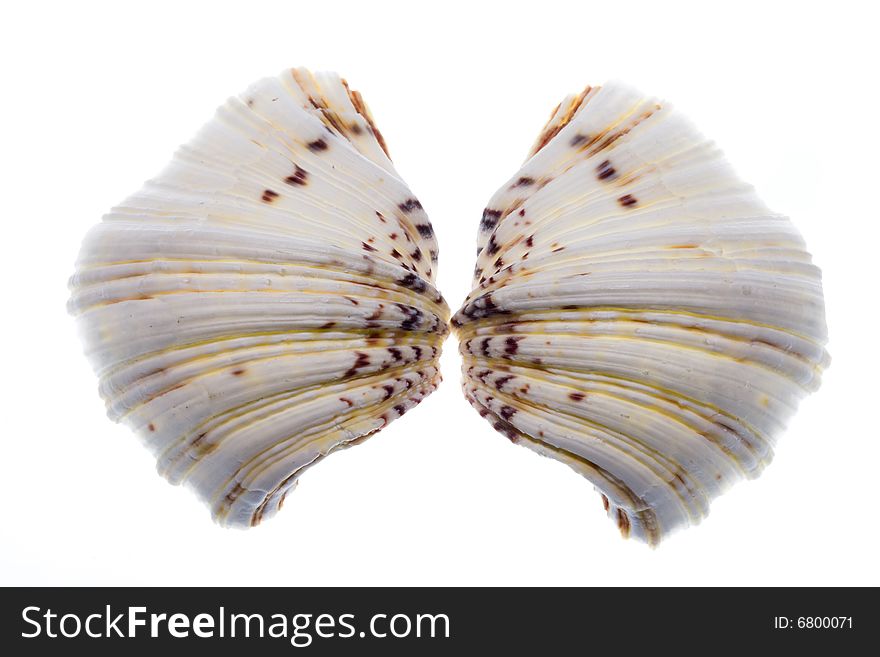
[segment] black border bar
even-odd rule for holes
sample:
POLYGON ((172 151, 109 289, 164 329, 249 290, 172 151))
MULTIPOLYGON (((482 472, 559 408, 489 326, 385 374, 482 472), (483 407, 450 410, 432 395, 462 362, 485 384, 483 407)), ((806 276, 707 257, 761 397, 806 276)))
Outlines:
MULTIPOLYGON (((741 649, 748 652, 800 648, 856 651, 878 623, 878 606, 873 589, 801 588, 321 588, 8 588, 0 590, 0 645, 21 654, 29 650, 83 649, 94 655, 117 654, 129 647, 151 646, 169 654, 192 654, 193 648, 202 647, 214 652, 252 650, 261 655, 290 654, 340 654, 380 651, 384 654, 446 654, 462 648, 491 648, 493 652, 553 654, 577 650, 592 651, 612 647, 622 650, 646 649, 681 654, 709 654, 741 649), (112 616, 123 615, 107 638, 90 638, 82 628, 75 638, 45 636, 48 630, 58 634, 60 616, 74 613, 82 624, 94 613, 91 628, 96 635, 105 631, 108 605, 112 616), (228 636, 231 614, 262 615, 264 638, 257 638, 259 621, 253 620, 253 636, 243 637, 243 619, 237 619, 238 636, 228 636), (136 636, 120 638, 118 632, 126 633, 129 608, 145 608, 134 613, 145 625, 135 627, 136 636), (183 613, 185 622, 178 617, 177 633, 188 631, 186 639, 170 636, 165 618, 183 613), (199 622, 202 634, 213 632, 212 637, 196 637, 192 624, 198 614, 212 616, 199 622), (157 623, 157 638, 150 637, 151 614, 166 615, 157 623), (287 622, 286 636, 268 637, 268 626, 274 622, 277 635, 287 622), (224 638, 218 638, 220 616, 225 616, 224 638), (296 647, 290 642, 296 625, 300 626, 296 647), (25 638, 21 635, 38 631, 40 636, 25 638), (419 637, 413 626, 420 621, 419 637)), ((78 622, 66 620, 67 632, 72 634, 78 622)))

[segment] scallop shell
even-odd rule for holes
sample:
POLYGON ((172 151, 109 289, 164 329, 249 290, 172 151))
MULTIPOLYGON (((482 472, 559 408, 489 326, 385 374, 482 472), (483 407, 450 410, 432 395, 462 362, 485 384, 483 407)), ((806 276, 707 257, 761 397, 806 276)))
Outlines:
POLYGON ((820 270, 812 264, 801 236, 788 219, 770 211, 734 173, 719 150, 672 107, 615 82, 565 99, 553 113, 523 166, 491 199, 480 224, 474 288, 453 320, 463 358, 464 392, 469 402, 507 438, 571 466, 599 489, 606 511, 624 534, 655 544, 672 531, 698 522, 708 513, 710 501, 740 478, 757 476, 772 457, 774 441, 804 396, 817 388, 828 360, 820 270))
POLYGON ((223 525, 250 526, 275 513, 304 470, 331 452, 363 440, 415 406, 439 384, 438 359, 450 312, 436 288, 437 246, 431 224, 419 202, 396 172, 364 101, 337 75, 296 69, 256 83, 240 96, 229 100, 156 178, 115 208, 85 238, 72 281, 69 308, 76 318, 111 418, 131 426, 156 456, 159 471, 173 483, 187 483, 210 507, 214 519, 223 525))

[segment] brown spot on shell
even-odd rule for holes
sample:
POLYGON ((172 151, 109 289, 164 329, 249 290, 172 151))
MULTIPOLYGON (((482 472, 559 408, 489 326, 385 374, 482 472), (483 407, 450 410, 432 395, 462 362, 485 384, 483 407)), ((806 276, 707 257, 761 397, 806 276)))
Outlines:
POLYGON ((148 426, 149 431, 151 432, 155 432, 156 430, 155 426, 153 423, 149 423, 148 426))
POLYGON ((576 402, 582 401, 585 397, 584 393, 578 392, 573 392, 568 395, 570 399, 576 402))
POLYGON ((510 188, 524 187, 532 185, 536 182, 532 177, 523 176, 518 179, 510 188))
POLYGON ((234 370, 230 373, 234 376, 240 376, 242 375, 247 371, 243 368, 239 368, 234 370))
POLYGON ((398 207, 402 212, 407 213, 412 212, 417 209, 422 209, 421 203, 415 198, 409 198, 403 202, 398 205, 398 207))
POLYGON ((501 390, 505 383, 513 379, 515 377, 512 375, 505 375, 495 380, 495 386, 497 390, 501 390))
POLYGON ((265 189, 262 194, 261 198, 263 202, 272 203, 275 199, 279 197, 278 193, 274 191, 269 189, 265 189))
POLYGON ((617 523, 621 533, 625 538, 629 537, 631 527, 630 520, 626 512, 619 508, 617 510, 617 523))
POLYGON ((581 134, 577 134, 569 142, 572 147, 576 147, 588 141, 588 137, 581 134))
POLYGON ((519 436, 515 428, 510 423, 503 419, 498 419, 492 425, 495 430, 498 431, 504 435, 510 440, 515 443, 519 441, 519 436))
POLYGON ((500 410, 501 417, 505 420, 510 420, 511 417, 516 414, 517 411, 518 410, 508 405, 504 405, 500 410))
POLYGON ((626 207, 630 207, 636 205, 638 202, 638 200, 630 194, 625 195, 618 198, 618 202, 621 206, 626 207))
POLYGON ((427 285, 423 279, 414 273, 409 273, 401 279, 395 281, 400 285, 419 293, 423 292, 427 289, 427 285))
POLYGON ((483 212, 480 224, 480 229, 483 231, 488 231, 494 228, 497 224, 502 215, 502 211, 493 209, 485 208, 483 212))
POLYGON ((313 152, 319 152, 327 150, 328 146, 327 142, 322 138, 318 139, 308 143, 308 148, 313 152))
POLYGON ((372 314, 366 318, 369 321, 373 321, 381 318, 383 310, 385 306, 381 303, 379 303, 376 310, 372 314))
POLYGON ((284 181, 288 184, 294 186, 305 186, 307 183, 309 173, 299 165, 295 165, 295 170, 293 174, 285 178, 284 181))
POLYGON ((364 367, 370 363, 369 356, 363 352, 357 351, 355 353, 355 361, 351 368, 344 374, 344 379, 355 375, 360 368, 364 367))
POLYGON ((597 178, 600 180, 606 180, 612 178, 616 176, 616 171, 611 164, 609 160, 605 160, 599 164, 596 170, 597 172, 597 178))
POLYGON ((603 494, 601 496, 604 509, 606 512, 609 510, 610 504, 608 497, 603 494))
POLYGON ((422 312, 416 308, 400 303, 396 303, 396 305, 406 317, 400 324, 400 329, 407 331, 413 330, 420 323, 422 316, 422 312))
POLYGON ((499 252, 501 247, 497 242, 494 233, 490 238, 490 239, 487 245, 486 250, 487 254, 491 256, 499 252))

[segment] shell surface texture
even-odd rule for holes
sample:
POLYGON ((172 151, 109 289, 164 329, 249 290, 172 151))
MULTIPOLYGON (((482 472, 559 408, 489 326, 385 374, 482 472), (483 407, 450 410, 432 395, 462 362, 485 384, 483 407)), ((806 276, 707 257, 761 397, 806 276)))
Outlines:
POLYGON ((480 221, 473 289, 451 322, 460 340, 464 393, 472 406, 510 440, 565 463, 591 481, 602 496, 604 508, 623 534, 655 544, 674 530, 698 523, 708 512, 710 501, 739 479, 756 477, 772 457, 774 442, 802 398, 817 388, 828 360, 821 276, 790 219, 773 212, 732 171, 719 149, 670 106, 615 82, 566 98, 554 112, 522 167, 491 199, 480 221))
POLYGON ((437 242, 422 206, 396 172, 364 101, 339 75, 296 69, 257 82, 240 96, 229 100, 158 176, 107 214, 85 237, 72 280, 69 310, 75 316, 110 417, 131 427, 155 455, 160 473, 173 483, 187 483, 210 508, 214 519, 225 526, 250 526, 275 513, 304 470, 334 450, 359 442, 410 410, 439 384, 438 360, 450 313, 436 286, 437 242))
MULTIPOLYGON (((336 74, 294 69, 258 82, 226 103, 160 174, 106 215, 85 237, 71 283, 70 312, 75 316, 110 417, 131 427, 156 456, 158 469, 170 482, 191 486, 221 525, 249 527, 274 514, 307 468, 337 449, 359 443, 421 402, 441 382, 438 362, 450 312, 436 286, 438 245, 424 208, 393 168, 383 139, 360 95, 336 74)), ((512 441, 567 464, 593 483, 621 533, 655 545, 672 531, 698 523, 708 513, 710 501, 739 479, 756 477, 772 458, 773 445, 803 397, 818 388, 828 358, 821 277, 792 222, 771 210, 736 176, 718 148, 668 105, 615 82, 567 97, 555 110, 519 171, 492 197, 480 221, 473 289, 451 322, 460 340, 465 397, 493 427, 512 441)))

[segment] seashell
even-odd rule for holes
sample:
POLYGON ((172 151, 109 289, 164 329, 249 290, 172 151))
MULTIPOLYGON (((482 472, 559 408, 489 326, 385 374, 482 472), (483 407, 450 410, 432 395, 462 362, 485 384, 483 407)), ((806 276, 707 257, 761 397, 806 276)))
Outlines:
POLYGON ((819 387, 822 370, 829 364, 820 271, 813 264, 800 235, 788 218, 771 212, 734 173, 718 148, 668 105, 615 82, 568 97, 557 107, 519 171, 491 198, 480 223, 473 290, 452 320, 463 358, 463 388, 468 401, 509 440, 569 465, 593 483, 621 533, 655 544, 672 531, 698 522, 708 513, 710 501, 739 479, 757 476, 772 457, 773 444, 802 398, 819 387))
POLYGON ((209 505, 214 519, 223 525, 250 526, 275 513, 305 470, 333 451, 362 441, 418 404, 439 384, 438 359, 450 312, 435 285, 438 252, 433 230, 422 206, 392 166, 383 141, 362 98, 337 75, 297 69, 258 82, 237 98, 231 98, 156 178, 111 211, 85 238, 71 283, 70 312, 75 315, 110 417, 131 427, 156 456, 160 473, 173 483, 186 483, 209 505))

